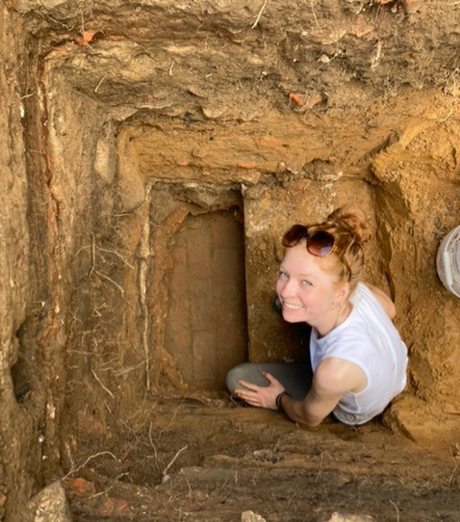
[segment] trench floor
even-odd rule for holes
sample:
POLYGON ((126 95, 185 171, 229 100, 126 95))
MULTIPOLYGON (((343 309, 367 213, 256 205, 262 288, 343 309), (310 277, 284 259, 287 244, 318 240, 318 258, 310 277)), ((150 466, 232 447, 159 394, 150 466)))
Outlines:
POLYGON ((391 432, 379 419, 358 428, 343 426, 330 418, 314 429, 297 426, 279 413, 237 405, 229 399, 159 399, 146 403, 114 431, 99 439, 92 434, 78 442, 74 465, 64 482, 75 522, 123 521, 154 522, 178 521, 239 522, 245 512, 251 511, 267 522, 299 522, 329 520, 335 511, 345 516, 369 516, 377 522, 460 522, 460 460, 453 447, 422 447, 402 434, 391 432))

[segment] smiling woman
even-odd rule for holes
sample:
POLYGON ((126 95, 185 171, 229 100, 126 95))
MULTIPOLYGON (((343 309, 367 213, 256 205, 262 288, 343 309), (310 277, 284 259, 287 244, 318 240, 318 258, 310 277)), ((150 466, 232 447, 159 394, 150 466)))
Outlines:
POLYGON ((245 363, 234 368, 227 376, 227 385, 230 391, 253 406, 284 411, 293 421, 312 426, 318 425, 331 411, 337 419, 347 424, 363 424, 383 411, 392 399, 404 389, 406 383, 407 349, 393 323, 396 307, 385 293, 371 285, 359 282, 364 265, 363 244, 369 239, 370 233, 363 214, 359 209, 347 205, 333 212, 324 222, 307 226, 295 225, 285 233, 282 243, 287 248, 279 272, 276 289, 284 320, 291 323, 305 322, 311 326, 310 353, 312 377, 305 365, 289 364, 261 364, 245 363))

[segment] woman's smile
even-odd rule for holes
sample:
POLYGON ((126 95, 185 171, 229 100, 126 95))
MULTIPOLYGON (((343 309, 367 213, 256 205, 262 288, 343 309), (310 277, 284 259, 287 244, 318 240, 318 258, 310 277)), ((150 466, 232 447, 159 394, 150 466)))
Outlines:
POLYGON ((283 300, 282 301, 283 306, 289 310, 295 310, 302 309, 303 307, 303 305, 296 305, 283 300))

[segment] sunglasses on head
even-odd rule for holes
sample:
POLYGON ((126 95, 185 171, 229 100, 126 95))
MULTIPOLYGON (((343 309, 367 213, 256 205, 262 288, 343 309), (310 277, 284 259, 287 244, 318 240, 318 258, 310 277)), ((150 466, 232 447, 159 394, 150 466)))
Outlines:
POLYGON ((305 238, 306 242, 306 247, 309 253, 318 257, 325 257, 334 251, 336 246, 334 236, 326 231, 317 231, 310 234, 308 233, 308 229, 302 225, 296 224, 289 229, 283 236, 282 241, 283 246, 288 247, 292 247, 296 245, 305 238))

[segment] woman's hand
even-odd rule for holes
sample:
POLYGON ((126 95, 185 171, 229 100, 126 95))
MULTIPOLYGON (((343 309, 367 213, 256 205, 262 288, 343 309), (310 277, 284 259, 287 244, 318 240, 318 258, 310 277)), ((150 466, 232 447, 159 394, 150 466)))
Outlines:
POLYGON ((269 373, 263 371, 262 374, 269 382, 268 386, 259 386, 243 381, 239 381, 239 384, 245 387, 245 389, 235 389, 235 394, 252 406, 275 410, 277 409, 276 402, 277 396, 285 389, 279 381, 269 373))

